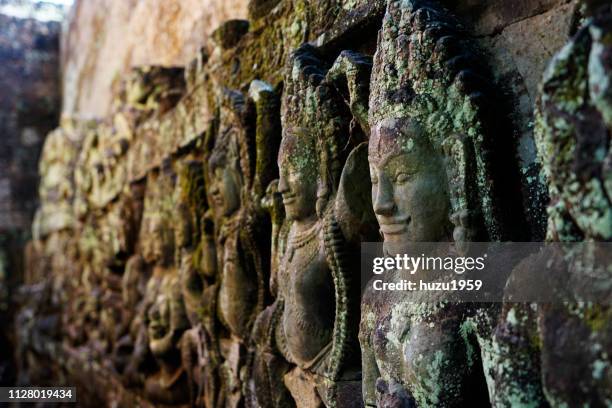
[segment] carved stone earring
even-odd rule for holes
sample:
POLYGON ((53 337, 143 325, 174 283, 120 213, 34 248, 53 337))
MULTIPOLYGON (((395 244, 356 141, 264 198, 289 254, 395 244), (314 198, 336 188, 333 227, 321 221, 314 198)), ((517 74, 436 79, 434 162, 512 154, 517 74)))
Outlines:
POLYGON ((319 219, 321 219, 324 217, 324 213, 329 197, 329 188, 326 181, 320 176, 317 183, 316 206, 316 213, 319 219))
POLYGON ((469 211, 466 209, 462 209, 450 215, 450 220, 454 226, 452 236, 459 254, 464 255, 469 251, 469 244, 472 240, 474 236, 474 232, 470 228, 470 220, 469 211))

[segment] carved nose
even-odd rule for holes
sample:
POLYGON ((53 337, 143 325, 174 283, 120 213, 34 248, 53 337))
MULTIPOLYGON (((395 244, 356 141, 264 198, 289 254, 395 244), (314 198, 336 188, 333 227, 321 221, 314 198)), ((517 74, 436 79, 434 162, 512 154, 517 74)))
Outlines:
POLYGON ((382 180, 380 180, 377 187, 377 191, 375 200, 374 205, 374 212, 378 215, 384 215, 389 216, 393 214, 395 207, 395 203, 392 196, 391 192, 391 188, 382 180))
POLYGON ((212 195, 217 195, 219 192, 218 184, 216 182, 212 182, 214 183, 211 183, 211 187, 210 191, 212 195))
POLYGON ((289 191, 289 187, 285 177, 281 174, 279 178, 278 185, 278 189, 277 191, 282 194, 287 192, 289 191))

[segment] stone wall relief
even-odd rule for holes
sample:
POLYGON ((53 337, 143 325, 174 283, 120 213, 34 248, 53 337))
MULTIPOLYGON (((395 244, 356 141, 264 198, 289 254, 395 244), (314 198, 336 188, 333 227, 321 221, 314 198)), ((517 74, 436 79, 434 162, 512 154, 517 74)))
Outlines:
MULTIPOLYGON (((274 220, 271 281, 270 286, 277 299, 258 318, 254 333, 261 358, 255 364, 256 397, 260 400, 271 401, 272 406, 292 406, 305 407, 350 405, 360 401, 359 368, 352 365, 358 355, 356 332, 352 331, 358 315, 358 293, 354 292, 354 267, 344 255, 351 242, 346 238, 355 239, 366 230, 362 224, 370 210, 369 197, 355 190, 355 186, 363 184, 363 178, 367 173, 364 144, 358 145, 364 139, 352 138, 351 124, 356 121, 335 81, 349 77, 350 96, 355 96, 357 87, 355 76, 339 63, 328 75, 329 67, 314 48, 304 45, 294 52, 287 65, 282 102, 282 123, 283 133, 278 158, 280 179, 269 186, 267 202, 274 220), (279 214, 284 212, 286 219, 281 224, 279 214), (312 302, 315 292, 318 302, 312 302), (280 197, 284 208, 280 208, 280 197)), ((367 59, 354 56, 352 72, 370 72, 367 59)))
MULTIPOLYGON (((486 131, 489 118, 482 107, 487 103, 485 71, 476 63, 478 51, 468 38, 461 24, 436 1, 400 1, 390 0, 387 7, 374 60, 370 97, 369 126, 371 130, 368 153, 372 183, 372 205, 388 252, 392 254, 394 244, 412 242, 452 242, 459 253, 469 250, 469 241, 493 241, 508 237, 500 214, 504 204, 497 200, 496 176, 491 169, 492 135, 486 131)), ((488 406, 502 390, 496 387, 496 372, 489 370, 495 357, 492 333, 499 312, 497 306, 447 302, 436 296, 410 296, 400 293, 370 291, 363 296, 360 335, 362 358, 364 401, 367 406, 488 406)))
MULTIPOLYGON (((539 374, 540 382, 529 376, 525 382, 545 396, 544 401, 551 406, 606 406, 612 398, 611 365, 609 351, 612 346, 610 296, 607 288, 611 279, 610 272, 600 268, 609 263, 609 254, 601 252, 596 243, 609 241, 612 237, 611 165, 610 143, 612 132, 612 96, 609 79, 612 74, 610 59, 612 31, 612 7, 606 5, 598 7, 583 7, 577 12, 584 12, 582 23, 573 37, 552 59, 544 74, 535 111, 536 122, 535 133, 538 153, 549 192, 547 242, 591 242, 592 251, 581 251, 579 246, 553 246, 528 259, 528 272, 550 269, 557 274, 548 280, 549 285, 587 286, 590 298, 584 299, 573 293, 559 301, 522 307, 510 304, 506 313, 513 313, 518 319, 504 325, 507 335, 500 344, 511 350, 512 358, 508 358, 510 370, 539 374), (595 296, 604 301, 594 302, 595 296)), ((519 268, 513 272, 511 284, 520 284, 521 280, 534 278, 519 268)), ((515 394, 520 395, 522 389, 516 389, 515 394)))
POLYGON ((177 274, 166 274, 158 277, 156 270, 150 281, 146 294, 154 296, 146 312, 146 324, 149 349, 157 365, 156 371, 145 379, 144 390, 147 398, 153 402, 160 404, 172 405, 188 403, 189 399, 188 379, 181 353, 180 342, 184 332, 190 326, 186 315, 179 280, 177 274))
POLYGON ((217 270, 213 223, 206 197, 204 167, 202 160, 182 160, 178 176, 175 194, 175 208, 180 222, 176 229, 176 263, 179 268, 181 290, 190 327, 183 335, 181 342, 181 352, 188 379, 190 402, 196 406, 215 407, 218 396, 219 383, 217 370, 220 363, 220 358, 216 341, 216 297, 218 285, 216 281, 217 270))
POLYGON ((221 398, 227 406, 237 406, 244 403, 248 397, 250 361, 253 357, 250 341, 253 324, 258 313, 262 310, 269 296, 266 286, 269 264, 269 255, 264 250, 270 246, 265 244, 270 234, 270 223, 267 214, 261 206, 265 186, 275 175, 274 168, 270 166, 276 153, 277 139, 278 105, 274 91, 269 85, 259 81, 252 81, 248 96, 236 90, 220 89, 218 96, 218 115, 214 132, 215 138, 207 157, 207 196, 211 204, 217 260, 218 281, 217 314, 223 329, 217 332, 219 351, 224 361, 219 368, 219 375, 222 381, 221 398))
MULTIPOLYGON (((41 207, 34 231, 44 245, 44 270, 54 271, 40 303, 62 318, 62 347, 76 354, 85 353, 118 377, 125 389, 152 404, 217 407, 370 407, 551 405, 606 404, 611 398, 609 307, 567 305, 544 308, 449 303, 433 298, 367 293, 361 305, 358 260, 346 255, 359 252, 359 242, 384 240, 386 250, 403 241, 451 241, 459 252, 468 252, 472 241, 501 241, 515 238, 507 220, 522 224, 505 206, 496 161, 506 143, 490 131, 497 105, 491 100, 483 57, 459 21, 435 0, 388 0, 374 59, 343 49, 349 31, 331 42, 322 35, 314 45, 302 45, 268 78, 285 79, 274 87, 263 81, 242 80, 278 63, 245 66, 268 55, 245 49, 270 20, 228 22, 216 34, 218 46, 210 60, 204 50, 187 73, 188 93, 181 68, 137 68, 120 85, 110 120, 87 122, 48 136, 42 166, 41 207), (72 149, 61 150, 67 138, 72 149), (237 89, 223 88, 224 80, 237 89)), ((537 145, 550 193, 548 241, 611 240, 612 236, 610 44, 611 10, 607 5, 585 18, 572 41, 554 57, 544 79, 536 116, 537 145)), ((287 26, 293 38, 309 36, 305 24, 287 26)), ((282 12, 271 2, 252 4, 252 9, 282 12)), ((279 39, 277 59, 289 52, 279 39)), ((36 322, 24 314, 25 325, 36 326, 36 322)), ((580 279, 580 268, 569 279, 580 279)))
POLYGON ((81 146, 80 133, 76 125, 70 121, 66 121, 64 128, 56 130, 47 136, 41 156, 39 171, 41 178, 39 185, 39 195, 41 202, 45 204, 37 211, 33 224, 33 234, 36 239, 40 239, 50 232, 73 226, 75 221, 72 209, 72 205, 75 195, 75 186, 73 174, 79 154, 79 150, 81 146))

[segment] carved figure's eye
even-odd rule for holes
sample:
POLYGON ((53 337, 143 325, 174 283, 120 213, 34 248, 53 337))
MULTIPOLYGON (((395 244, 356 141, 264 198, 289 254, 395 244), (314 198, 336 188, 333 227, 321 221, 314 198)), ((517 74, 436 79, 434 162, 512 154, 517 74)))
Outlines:
POLYGON ((409 174, 404 172, 400 172, 396 174, 395 179, 395 183, 398 184, 402 184, 406 183, 409 179, 409 174))

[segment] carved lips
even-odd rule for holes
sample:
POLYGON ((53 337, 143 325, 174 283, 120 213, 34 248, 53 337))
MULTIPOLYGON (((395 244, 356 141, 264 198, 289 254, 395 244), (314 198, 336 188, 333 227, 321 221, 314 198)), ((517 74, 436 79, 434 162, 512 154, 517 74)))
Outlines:
POLYGON ((286 206, 295 203, 297 197, 295 193, 284 193, 282 194, 283 200, 283 204, 286 206))
POLYGON ((404 233, 409 225, 411 220, 410 216, 406 217, 383 219, 387 217, 378 216, 378 220, 381 232, 386 235, 396 235, 404 233))

